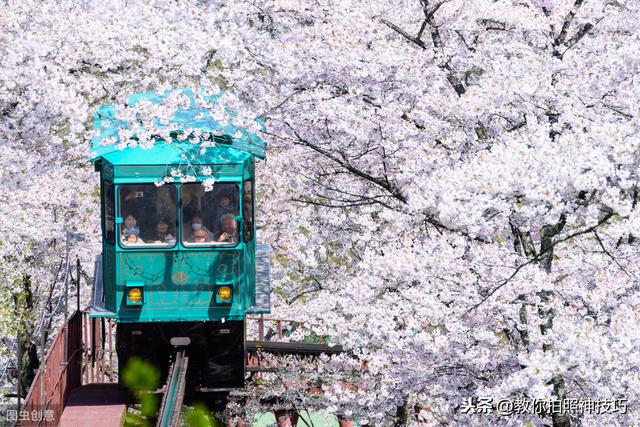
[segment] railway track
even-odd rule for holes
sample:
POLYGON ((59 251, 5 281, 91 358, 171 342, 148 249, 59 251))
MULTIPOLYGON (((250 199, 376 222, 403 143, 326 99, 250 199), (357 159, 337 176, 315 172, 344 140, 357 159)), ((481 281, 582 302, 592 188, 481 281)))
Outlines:
MULTIPOLYGON (((175 351, 172 362, 170 366, 159 411, 157 417, 156 427, 181 427, 183 405, 185 393, 186 379, 189 358, 187 357, 184 349, 175 351)), ((247 350, 251 352, 262 352, 278 354, 294 354, 312 356, 324 353, 327 354, 335 354, 340 353, 344 350, 339 346, 333 347, 321 344, 276 342, 262 341, 247 341, 247 350)), ((274 369, 249 369, 249 371, 271 371, 274 369)))
POLYGON ((169 370, 166 386, 158 416, 156 427, 177 427, 181 425, 182 410, 185 390, 185 383, 188 364, 188 357, 185 356, 185 350, 180 350, 175 353, 174 360, 169 370))

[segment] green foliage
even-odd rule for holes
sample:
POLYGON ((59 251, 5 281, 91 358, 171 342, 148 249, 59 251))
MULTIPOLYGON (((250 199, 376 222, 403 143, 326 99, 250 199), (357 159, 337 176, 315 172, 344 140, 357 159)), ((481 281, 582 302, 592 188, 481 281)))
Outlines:
POLYGON ((125 386, 134 392, 139 403, 140 414, 132 413, 128 413, 125 420, 125 426, 142 426, 146 427, 151 425, 149 419, 155 416, 158 409, 159 397, 152 393, 160 386, 160 373, 151 363, 137 358, 132 358, 127 365, 122 375, 125 386))
POLYGON ((135 413, 128 412, 125 418, 124 427, 152 427, 150 421, 145 417, 135 413))
POLYGON ((100 199, 100 186, 98 185, 94 185, 91 192, 91 196, 94 200, 99 201, 100 199))
POLYGON ((185 412, 183 417, 184 425, 190 427, 221 427, 222 425, 214 418, 210 414, 206 406, 202 404, 198 403, 192 407, 188 408, 185 412))
POLYGON ((315 331, 310 331, 309 334, 304 337, 303 342, 305 343, 326 344, 330 344, 330 341, 328 336, 321 336, 314 332, 315 331))
POLYGON ((155 394, 144 393, 139 395, 140 405, 140 410, 143 416, 149 417, 153 417, 156 413, 158 408, 158 396, 155 394))
POLYGON ((132 358, 127 365, 123 373, 123 378, 125 386, 130 389, 136 391, 153 391, 157 389, 160 383, 160 372, 150 363, 137 358, 132 358))
POLYGON ((310 233, 310 231, 305 227, 301 225, 300 227, 299 225, 299 230, 302 235, 307 238, 309 237, 310 233))

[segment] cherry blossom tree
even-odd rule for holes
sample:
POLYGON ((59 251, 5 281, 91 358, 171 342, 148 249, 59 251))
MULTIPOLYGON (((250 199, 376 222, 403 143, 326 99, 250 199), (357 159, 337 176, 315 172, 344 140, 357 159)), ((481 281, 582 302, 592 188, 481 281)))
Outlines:
MULTIPOLYGON (((420 2, 394 4, 333 2, 324 8, 262 3, 253 35, 241 26, 238 35, 247 45, 266 31, 279 47, 250 52, 268 76, 279 75, 290 85, 274 86, 276 102, 264 113, 271 118, 272 155, 265 172, 293 205, 272 197, 266 209, 270 225, 287 218, 273 233, 288 273, 288 301, 324 334, 340 335, 340 341, 358 350, 372 375, 359 386, 372 392, 360 411, 379 423, 414 406, 424 422, 487 423, 489 419, 460 413, 464 397, 629 398, 629 415, 581 416, 582 423, 626 423, 633 418, 637 375, 627 364, 637 353, 626 333, 609 325, 637 325, 636 274, 630 256, 634 252, 637 152, 637 101, 637 43, 637 4, 490 2, 420 2), (593 364, 595 353, 621 368, 593 364), (612 348, 625 348, 615 357, 612 348)), ((569 425, 568 415, 546 414, 557 425, 569 425)), ((541 422, 539 418, 523 416, 523 421, 541 422)), ((244 91, 256 93, 254 81, 244 91)), ((354 408, 352 395, 344 399, 354 408)))

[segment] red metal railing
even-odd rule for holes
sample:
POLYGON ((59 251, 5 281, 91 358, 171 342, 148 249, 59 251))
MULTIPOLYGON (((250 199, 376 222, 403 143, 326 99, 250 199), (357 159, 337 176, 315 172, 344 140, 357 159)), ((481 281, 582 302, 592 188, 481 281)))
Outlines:
POLYGON ((247 324, 250 321, 256 321, 258 325, 257 334, 258 332, 257 340, 262 342, 265 338, 265 323, 267 326, 272 325, 277 328, 277 339, 280 340, 284 337, 284 326, 288 324, 295 322, 291 320, 266 318, 262 315, 259 316, 246 316, 247 324))
MULTIPOLYGON (((279 341, 283 339, 285 327, 294 322, 293 320, 279 319, 275 319, 261 315, 257 316, 246 316, 246 330, 247 340, 265 341, 268 336, 270 341, 279 341)), ((260 352, 248 352, 246 356, 246 367, 250 370, 254 370, 250 376, 259 378, 263 376, 261 369, 268 369, 273 367, 266 365, 260 352)))
POLYGON ((83 312, 83 331, 84 353, 82 368, 82 384, 101 383, 114 383, 118 381, 116 366, 117 362, 117 358, 114 347, 115 341, 115 323, 113 319, 97 318, 89 318, 87 312, 83 312))
POLYGON ((72 388, 79 386, 81 382, 80 366, 82 358, 82 313, 75 312, 68 321, 60 328, 56 337, 35 377, 20 413, 18 425, 56 426, 63 409, 72 388))
POLYGON ((114 324, 112 319, 101 319, 89 318, 87 312, 75 312, 60 329, 33 381, 18 418, 18 426, 56 426, 72 389, 83 384, 99 382, 103 383, 117 382, 117 375, 114 370, 114 324))

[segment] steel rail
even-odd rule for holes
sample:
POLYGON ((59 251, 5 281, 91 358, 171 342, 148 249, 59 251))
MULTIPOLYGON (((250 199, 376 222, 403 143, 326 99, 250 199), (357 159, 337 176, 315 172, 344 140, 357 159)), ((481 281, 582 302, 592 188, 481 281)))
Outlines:
POLYGON ((185 388, 185 382, 188 363, 188 357, 185 356, 185 350, 176 351, 174 361, 170 367, 166 386, 158 416, 157 427, 176 427, 180 426, 185 388))

